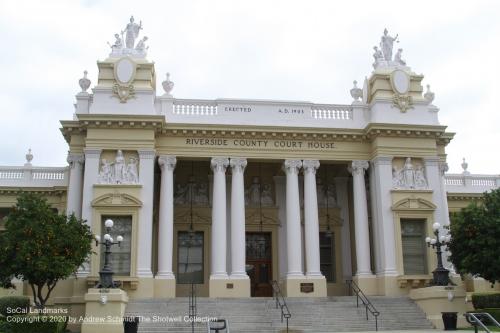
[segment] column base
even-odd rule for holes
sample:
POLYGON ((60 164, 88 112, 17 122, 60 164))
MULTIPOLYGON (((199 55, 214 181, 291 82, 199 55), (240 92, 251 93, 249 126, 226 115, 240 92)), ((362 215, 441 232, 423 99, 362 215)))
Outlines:
POLYGON ((229 277, 224 279, 222 278, 212 278, 211 276, 209 283, 209 298, 235 298, 250 297, 250 278, 240 278, 242 277, 233 278, 229 277))
POLYGON ((157 298, 175 298, 176 296, 176 281, 174 276, 172 275, 171 277, 157 276, 155 277, 154 282, 154 297, 157 298))
POLYGON ((442 312, 458 312, 458 316, 457 327, 464 327, 469 325, 462 314, 473 309, 471 303, 465 303, 465 299, 466 293, 464 288, 460 286, 455 287, 449 286, 434 286, 424 288, 412 289, 409 294, 409 296, 425 313, 428 320, 438 329, 442 330, 444 326, 442 318, 442 312), (454 296, 450 302, 449 295, 454 296))
POLYGON ((326 278, 323 276, 303 276, 301 277, 287 277, 283 282, 283 286, 282 291, 286 297, 327 297, 327 289, 326 278))
POLYGON ((353 281, 358 285, 365 295, 379 295, 378 290, 377 279, 375 275, 369 274, 365 274, 367 275, 357 275, 353 277, 353 281))
POLYGON ((126 292, 120 289, 110 289, 105 293, 100 289, 90 288, 84 298, 86 303, 85 310, 85 321, 82 323, 81 332, 84 333, 105 332, 110 333, 123 333, 123 318, 128 298, 126 292))
POLYGON ((407 293, 406 289, 400 287, 398 283, 398 275, 389 274, 391 275, 384 274, 376 275, 378 292, 379 295, 389 296, 393 296, 406 295, 407 293))

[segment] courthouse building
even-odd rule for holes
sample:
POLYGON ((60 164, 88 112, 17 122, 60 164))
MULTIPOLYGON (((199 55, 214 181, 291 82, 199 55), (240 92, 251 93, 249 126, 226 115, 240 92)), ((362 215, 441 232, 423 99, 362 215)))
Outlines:
MULTIPOLYGON (((434 93, 422 86, 423 76, 414 72, 401 58, 401 49, 392 55, 394 38, 385 32, 374 55, 373 70, 358 88, 355 81, 350 93, 352 104, 320 104, 298 101, 228 99, 207 100, 174 98, 174 85, 168 74, 158 89, 154 62, 147 58, 146 38, 136 40, 139 29, 130 21, 125 42, 117 35, 110 55, 98 63, 97 81, 92 86, 86 75, 80 80, 74 112, 68 111, 68 120, 61 120, 61 131, 69 147, 68 166, 58 168, 36 167, 31 164, 35 152, 27 154, 27 163, 20 167, 0 167, 0 213, 5 217, 21 189, 43 193, 60 212, 74 213, 88 223, 95 234, 102 235, 106 218, 114 220, 113 237, 120 234, 125 238, 122 247, 115 247, 112 260, 115 276, 131 298, 166 298, 187 296, 191 282, 198 286, 198 297, 255 297, 272 295, 271 280, 278 280, 287 296, 321 297, 346 294, 345 280, 354 279, 365 293, 373 295, 405 295, 413 288, 429 285, 437 256, 425 244, 425 237, 432 234, 432 223, 449 224, 449 212, 458 210, 500 184, 499 176, 470 175, 465 162, 463 174, 448 175, 445 148, 454 137, 438 119, 439 108, 433 104, 434 93)), ((92 256, 90 263, 78 271, 77 277, 61 282, 53 295, 56 303, 83 304, 83 294, 96 283, 103 256, 98 253, 92 256)))

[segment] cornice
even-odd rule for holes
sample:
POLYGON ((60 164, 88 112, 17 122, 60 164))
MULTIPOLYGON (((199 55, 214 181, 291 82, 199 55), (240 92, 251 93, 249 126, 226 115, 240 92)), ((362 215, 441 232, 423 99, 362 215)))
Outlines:
POLYGON ((67 191, 67 187, 57 186, 53 187, 21 187, 23 188, 15 187, 0 187, 0 194, 5 194, 9 195, 10 194, 17 195, 22 192, 26 192, 35 193, 54 196, 59 196, 64 195, 67 191))
POLYGON ((446 145, 453 139, 455 133, 446 131, 447 126, 435 125, 420 125, 398 124, 376 123, 369 123, 365 129, 365 134, 367 138, 372 139, 378 137, 400 137, 423 138, 434 138, 439 143, 446 145))

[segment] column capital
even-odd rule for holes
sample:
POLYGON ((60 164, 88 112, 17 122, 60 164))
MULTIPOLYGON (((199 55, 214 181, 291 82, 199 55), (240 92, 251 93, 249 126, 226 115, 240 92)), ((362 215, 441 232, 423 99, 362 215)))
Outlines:
POLYGON ((300 160, 290 160, 288 159, 284 161, 282 168, 285 173, 290 174, 288 173, 294 174, 298 174, 299 170, 302 166, 302 161, 300 160))
POLYGON ((93 148, 85 148, 84 150, 85 158, 100 158, 100 157, 102 150, 103 149, 93 148))
POLYGON ((354 175, 364 175, 364 171, 368 169, 369 168, 369 164, 368 161, 364 160, 353 160, 350 167, 349 166, 349 171, 354 175))
POLYGON ((153 149, 138 149, 137 151, 140 159, 154 159, 155 157, 155 150, 153 149))
POLYGON ((378 156, 374 158, 371 161, 374 166, 383 165, 392 165, 393 156, 378 156))
POLYGON ((231 157, 230 160, 229 164, 233 172, 243 172, 245 169, 247 165, 247 159, 245 158, 235 157, 231 157))
POLYGON ((213 157, 211 160, 211 168, 214 173, 217 172, 225 172, 229 164, 229 159, 225 157, 213 157))
POLYGON ((76 165, 78 163, 82 165, 84 165, 83 164, 85 160, 83 153, 68 153, 67 160, 68 163, 71 169, 73 169, 76 165))
POLYGON ((305 173, 310 173, 315 174, 317 169, 320 167, 320 163, 319 160, 303 160, 302 165, 305 173))
POLYGON ((439 167, 441 176, 444 176, 447 171, 448 173, 449 168, 448 163, 444 162, 439 162, 439 167))
POLYGON ((162 171, 167 170, 172 171, 175 169, 177 160, 176 161, 176 157, 172 155, 160 155, 158 159, 158 163, 162 171))

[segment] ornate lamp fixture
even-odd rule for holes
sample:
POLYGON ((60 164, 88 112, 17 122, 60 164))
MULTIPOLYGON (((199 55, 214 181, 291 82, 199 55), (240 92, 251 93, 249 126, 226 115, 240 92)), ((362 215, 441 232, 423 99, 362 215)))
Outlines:
POLYGON ((451 235, 443 235, 439 236, 439 230, 442 226, 437 222, 432 226, 435 237, 436 238, 426 237, 425 241, 426 241, 428 247, 436 248, 437 262, 437 268, 433 272, 433 285, 440 286, 447 286, 450 282, 449 275, 449 271, 443 267, 442 258, 442 252, 441 248, 447 246, 451 239, 451 235))
POLYGON ((114 274, 110 260, 111 253, 111 246, 116 244, 120 247, 123 238, 121 235, 117 236, 117 240, 116 243, 110 235, 111 229, 115 223, 110 219, 105 220, 106 233, 104 236, 104 241, 101 241, 100 235, 95 235, 96 246, 99 246, 100 244, 104 244, 105 248, 104 265, 100 272, 99 270, 100 279, 97 288, 118 288, 121 284, 118 282, 113 282, 113 274, 114 274))

